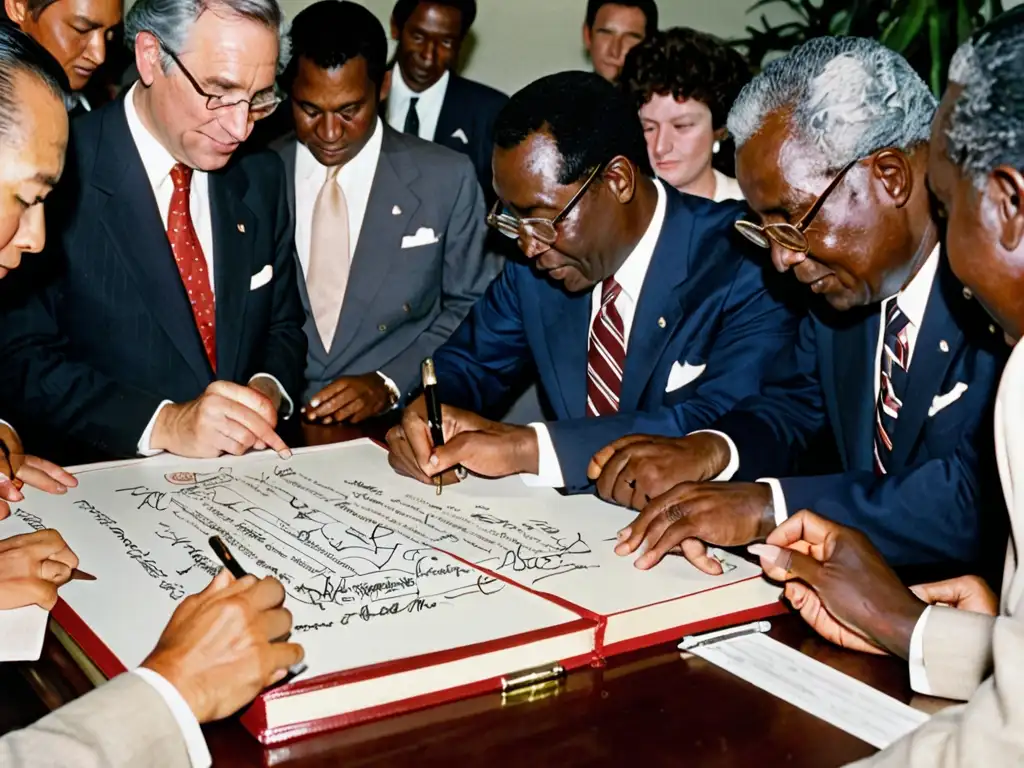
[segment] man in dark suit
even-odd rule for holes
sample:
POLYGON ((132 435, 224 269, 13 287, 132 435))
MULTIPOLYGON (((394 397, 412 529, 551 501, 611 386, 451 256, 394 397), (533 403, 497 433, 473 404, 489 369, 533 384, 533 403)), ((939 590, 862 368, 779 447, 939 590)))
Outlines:
POLYGON ((28 444, 56 434, 64 450, 50 454, 75 461, 170 451, 185 456, 214 456, 270 446, 284 454, 287 448, 275 431, 279 413, 287 416, 300 389, 306 344, 281 162, 272 153, 231 161, 233 152, 248 135, 253 122, 273 110, 280 10, 272 0, 261 0, 202 15, 188 27, 140 2, 126 20, 126 38, 133 43, 141 81, 125 97, 74 122, 65 180, 58 191, 44 266, 56 275, 26 301, 3 312, 0 334, 4 364, 0 373, 0 397, 11 406, 28 444))
POLYGON ((492 200, 491 162, 495 119, 508 99, 506 95, 488 86, 459 76, 454 72, 462 45, 476 17, 477 9, 475 0, 397 0, 392 15, 392 35, 398 45, 390 80, 390 90, 384 110, 388 124, 393 128, 445 146, 467 155, 472 161, 487 199, 492 200))
POLYGON ((356 3, 321 0, 297 15, 289 31, 291 56, 283 78, 292 106, 297 133, 277 145, 287 171, 289 202, 294 216, 301 291, 307 318, 305 328, 310 346, 306 364, 305 416, 323 422, 360 421, 388 410, 420 380, 420 363, 449 337, 500 270, 502 260, 484 249, 486 210, 471 162, 458 153, 389 128, 378 115, 379 96, 386 70, 387 42, 385 31, 372 13, 356 3), (337 220, 330 209, 330 197, 341 193, 337 220))
POLYGON ((759 388, 764 367, 794 340, 795 318, 765 290, 762 264, 751 260, 745 243, 732 229, 743 208, 677 194, 654 178, 635 112, 617 88, 593 73, 569 72, 543 78, 518 93, 503 111, 496 130, 495 187, 501 199, 488 220, 503 233, 517 240, 529 263, 510 262, 456 333, 434 356, 445 417, 446 445, 432 448, 421 397, 404 412, 402 424, 387 435, 394 467, 423 481, 458 464, 484 476, 531 475, 528 481, 578 492, 593 488, 585 474, 590 456, 610 439, 639 430, 678 435, 703 427, 759 388), (476 414, 490 414, 523 373, 536 367, 541 389, 558 418, 526 427, 497 424, 476 414))
POLYGON ((637 565, 648 568, 677 545, 701 568, 718 571, 698 540, 719 545, 739 545, 761 537, 803 507, 864 532, 893 565, 968 563, 980 556, 986 532, 995 535, 1004 518, 994 471, 990 412, 1005 352, 995 327, 952 274, 942 250, 926 179, 929 131, 936 100, 903 58, 870 40, 821 37, 769 65, 741 94, 730 113, 729 129, 737 144, 738 180, 761 223, 743 222, 743 231, 770 251, 773 262, 827 301, 827 307, 815 307, 803 323, 797 344, 783 353, 760 395, 748 399, 712 425, 715 431, 668 442, 631 437, 600 453, 591 471, 603 496, 644 510, 620 550, 627 555, 647 540, 650 548, 637 565), (797 459, 818 434, 831 430, 840 464, 829 474, 807 475, 798 471, 797 459), (700 483, 717 478, 748 482, 700 483))
POLYGON ((655 0, 588 0, 586 15, 582 32, 584 46, 592 62, 595 72, 611 82, 617 82, 627 55, 631 49, 658 30, 659 18, 658 8, 655 0))

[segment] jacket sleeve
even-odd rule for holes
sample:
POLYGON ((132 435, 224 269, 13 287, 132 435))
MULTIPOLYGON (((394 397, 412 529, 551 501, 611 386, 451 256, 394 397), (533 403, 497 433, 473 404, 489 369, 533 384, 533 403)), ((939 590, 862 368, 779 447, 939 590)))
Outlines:
POLYGON ((765 287, 762 269, 756 264, 743 260, 733 281, 703 374, 699 377, 691 394, 677 404, 663 406, 654 411, 625 413, 610 417, 574 419, 547 423, 568 492, 583 492, 593 488, 585 473, 591 457, 604 446, 625 435, 638 433, 681 436, 708 427, 741 401, 759 391, 764 371, 785 350, 793 346, 797 320, 787 306, 773 297, 765 287))
POLYGON ((467 315, 501 269, 503 259, 485 247, 486 229, 486 215, 482 192, 469 161, 460 157, 457 195, 445 230, 444 261, 442 276, 441 311, 411 346, 381 368, 381 372, 391 378, 402 391, 406 391, 418 382, 421 362, 446 342, 467 315))
POLYGON ((140 678, 131 674, 123 674, 82 697, 46 716, 33 725, 0 738, 0 765, 25 768, 136 768, 143 765, 152 768, 191 768, 185 741, 170 710, 158 692, 140 678))

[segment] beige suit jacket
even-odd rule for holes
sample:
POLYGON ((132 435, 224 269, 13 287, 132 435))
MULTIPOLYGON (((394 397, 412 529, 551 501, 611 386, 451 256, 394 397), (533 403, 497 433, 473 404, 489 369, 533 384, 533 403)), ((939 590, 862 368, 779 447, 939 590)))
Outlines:
POLYGON ((0 766, 10 768, 189 768, 190 762, 185 741, 171 712, 158 692, 142 678, 132 674, 123 674, 73 702, 55 711, 31 726, 0 738, 0 766))
POLYGON ((1011 524, 999 617, 990 617, 938 606, 932 608, 924 627, 924 660, 929 686, 935 695, 949 698, 970 699, 967 704, 947 709, 908 736, 872 758, 857 764, 866 768, 945 768, 975 766, 986 768, 1024 764, 1024 569, 1018 568, 1017 542, 1024 542, 1024 344, 1017 344, 1002 376, 995 412, 995 426, 997 461, 1011 524))

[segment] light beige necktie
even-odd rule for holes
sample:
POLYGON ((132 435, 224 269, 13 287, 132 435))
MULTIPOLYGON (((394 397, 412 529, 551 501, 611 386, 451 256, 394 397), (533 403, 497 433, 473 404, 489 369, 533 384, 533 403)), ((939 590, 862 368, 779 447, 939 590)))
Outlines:
POLYGON ((316 199, 313 215, 310 255, 307 273, 307 286, 310 304, 316 326, 326 351, 330 351, 338 322, 350 272, 349 225, 346 198, 337 177, 341 165, 327 168, 327 177, 316 199))

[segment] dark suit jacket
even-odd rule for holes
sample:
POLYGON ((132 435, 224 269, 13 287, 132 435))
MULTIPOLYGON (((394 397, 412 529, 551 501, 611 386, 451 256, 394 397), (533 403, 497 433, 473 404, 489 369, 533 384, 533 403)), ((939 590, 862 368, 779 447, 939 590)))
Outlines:
MULTIPOLYGON (((196 397, 216 378, 207 360, 148 179, 128 127, 122 98, 73 122, 65 176, 48 205, 48 248, 36 261, 45 283, 15 306, 5 305, 0 321, 0 397, 27 442, 55 449, 46 436, 78 442, 70 451, 57 451, 61 459, 77 461, 136 455, 136 445, 157 407, 165 399, 183 403, 196 397)), ((214 256, 218 379, 245 383, 258 371, 275 375, 293 398, 300 393, 307 340, 302 331, 304 315, 296 284, 293 241, 281 163, 277 155, 268 152, 239 159, 209 177, 214 256)))
POLYGON ((875 420, 874 382, 881 305, 844 313, 812 313, 802 322, 799 343, 782 354, 761 396, 750 398, 713 425, 734 439, 741 459, 736 480, 751 480, 779 476, 790 514, 807 507, 834 521, 864 531, 893 565, 910 565, 955 560, 970 562, 978 555, 986 514, 1000 520, 1005 516, 996 476, 991 425, 993 400, 1006 353, 1001 334, 989 332, 990 321, 977 303, 967 300, 943 257, 935 278, 914 352, 895 433, 890 475, 878 478, 872 469, 875 420), (796 455, 820 431, 832 428, 843 471, 819 476, 791 476, 796 455), (935 398, 951 392, 959 382, 968 386, 960 398, 935 411, 935 398))
POLYGON ((717 204, 669 190, 665 221, 639 298, 629 340, 618 415, 594 419, 586 416, 587 360, 592 297, 589 291, 574 295, 534 272, 530 266, 510 261, 464 323, 434 355, 443 402, 486 414, 501 405, 525 371, 538 370, 541 390, 557 416, 548 426, 568 491, 577 492, 592 488, 585 471, 592 454, 615 439, 630 433, 681 435, 706 427, 742 399, 758 391, 763 372, 774 357, 794 343, 797 319, 765 289, 763 266, 749 258, 750 252, 735 235, 732 223, 743 215, 744 207, 736 203, 717 204), (681 368, 689 381, 669 392, 671 370, 681 368))
MULTIPOLYGON (((502 258, 484 248, 486 227, 483 197, 468 159, 427 141, 395 131, 382 121, 382 145, 363 224, 353 258, 350 278, 331 352, 325 351, 310 312, 306 321, 309 349, 304 400, 341 376, 380 371, 392 379, 403 393, 420 380, 420 363, 452 334, 501 269, 502 258), (414 237, 423 229, 431 230, 436 241, 403 248, 403 240, 414 237)), ((289 209, 294 210, 295 190, 296 141, 293 135, 276 145, 286 168, 289 209)), ((304 304, 308 309, 308 294, 300 272, 299 285, 304 304)))
MULTIPOLYGON (((435 142, 468 156, 472 161, 487 202, 492 204, 494 199, 491 164, 492 160, 494 128, 498 115, 509 99, 504 93, 481 83, 462 77, 452 72, 449 81, 434 137, 435 142)), ((382 105, 381 114, 386 116, 386 105, 382 105)), ((392 126, 401 131, 403 126, 392 126)))

